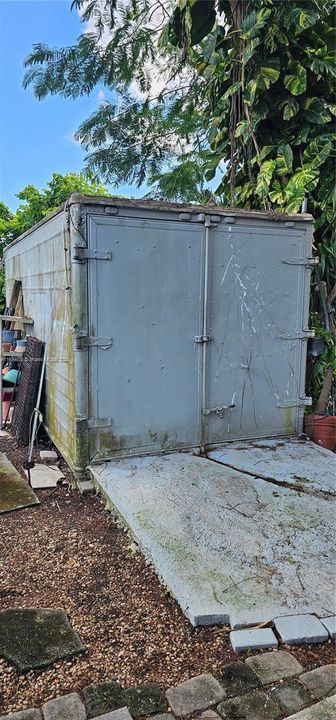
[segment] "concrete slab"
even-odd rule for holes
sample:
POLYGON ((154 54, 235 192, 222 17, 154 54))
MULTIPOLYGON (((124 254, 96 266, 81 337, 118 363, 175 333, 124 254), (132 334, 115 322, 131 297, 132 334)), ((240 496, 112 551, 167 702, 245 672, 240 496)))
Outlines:
POLYGON ((56 609, 8 609, 0 612, 0 654, 9 662, 14 664, 20 672, 24 672, 48 666, 60 659, 80 653, 85 649, 76 633, 70 624, 66 612, 56 609))
POLYGON ((44 462, 56 462, 58 458, 57 452, 53 450, 41 450, 39 454, 40 454, 40 459, 44 462))
POLYGON ((335 458, 334 453, 321 447, 310 441, 298 439, 281 439, 273 439, 228 443, 220 448, 209 451, 207 454, 210 459, 241 471, 266 479, 272 479, 278 483, 292 485, 305 491, 316 491, 336 495, 335 464, 335 458))
MULTIPOLYGON (((334 614, 336 601, 333 581, 335 562, 335 536, 333 499, 328 495, 314 496, 274 484, 188 453, 175 453, 164 456, 129 458, 90 467, 94 483, 101 490, 108 508, 117 511, 131 530, 145 555, 194 625, 230 622, 233 629, 263 622, 283 614, 312 613, 325 616, 334 614)), ((320 457, 320 447, 313 445, 317 450, 315 461, 320 457)))
POLYGON ((287 616, 275 618, 274 624, 275 628, 283 643, 287 644, 318 643, 326 641, 329 636, 328 631, 322 623, 316 616, 309 614, 298 614, 300 615, 287 616))
POLYGON ((278 647, 278 642, 271 628, 259 628, 253 629, 232 631, 230 634, 230 641, 235 652, 241 652, 250 649, 274 649, 278 647))
POLYGON ((0 453, 0 514, 14 510, 17 510, 39 504, 38 498, 25 480, 20 475, 16 469, 8 459, 4 453, 0 453))
MULTIPOLYGON (((44 489, 53 488, 57 486, 57 480, 64 479, 64 475, 57 466, 53 465, 37 464, 30 470, 31 485, 33 489, 44 489)), ((28 473, 26 470, 25 473, 28 478, 28 473)))

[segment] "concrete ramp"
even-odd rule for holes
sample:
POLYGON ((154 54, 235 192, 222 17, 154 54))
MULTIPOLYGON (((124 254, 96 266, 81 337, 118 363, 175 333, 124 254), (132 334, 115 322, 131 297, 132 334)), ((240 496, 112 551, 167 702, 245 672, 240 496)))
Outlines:
MULTIPOLYGON (((320 490, 311 493, 276 484, 272 482, 188 453, 175 453, 166 456, 125 459, 89 467, 94 481, 103 493, 108 507, 117 511, 138 541, 145 555, 194 625, 223 623, 238 627, 270 620, 281 614, 314 613, 323 618, 335 614, 334 568, 335 564, 335 508, 328 489, 323 495, 320 490)), ((316 463, 320 455, 317 447, 316 463)))

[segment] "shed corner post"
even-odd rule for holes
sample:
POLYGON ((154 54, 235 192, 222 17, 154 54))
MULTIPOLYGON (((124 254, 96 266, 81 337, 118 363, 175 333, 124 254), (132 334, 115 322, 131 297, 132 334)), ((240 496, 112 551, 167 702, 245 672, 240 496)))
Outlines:
POLYGON ((72 289, 72 319, 74 378, 73 446, 73 470, 76 480, 84 479, 89 459, 88 407, 89 403, 88 392, 88 348, 79 340, 88 334, 88 300, 87 296, 88 290, 87 263, 81 259, 79 248, 87 247, 86 213, 84 205, 80 201, 80 196, 70 196, 66 209, 68 226, 70 238, 72 289))

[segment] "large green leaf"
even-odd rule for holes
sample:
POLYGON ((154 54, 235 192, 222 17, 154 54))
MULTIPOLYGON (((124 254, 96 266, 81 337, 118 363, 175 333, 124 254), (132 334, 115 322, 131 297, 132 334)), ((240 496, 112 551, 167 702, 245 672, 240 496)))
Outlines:
POLYGON ((310 167, 315 169, 325 162, 329 155, 332 149, 332 144, 331 140, 315 138, 309 144, 304 151, 303 156, 306 163, 309 163, 310 167))
POLYGON ((283 114, 283 119, 285 120, 289 120, 293 118, 298 112, 300 108, 300 106, 299 102, 292 97, 289 97, 283 104, 282 102, 283 114))
POLYGON ((269 88, 271 84, 275 83, 278 79, 280 75, 280 61, 277 59, 267 59, 262 62, 258 69, 261 76, 267 88, 269 88))
POLYGON ((314 97, 311 97, 306 100, 304 104, 304 114, 306 118, 310 123, 317 124, 323 124, 330 121, 331 117, 322 99, 314 97))
POLYGON ((307 75, 306 71, 304 67, 298 63, 295 63, 294 69, 294 73, 292 74, 285 75, 284 80, 284 84, 286 88, 290 91, 292 95, 297 96, 301 94, 306 91, 307 85, 307 75))
POLYGON ((266 160, 261 164, 257 179, 256 194, 260 196, 264 196, 267 194, 276 166, 276 160, 266 160))
POLYGON ((279 145, 276 161, 277 174, 280 176, 285 176, 289 174, 292 170, 293 162, 293 153, 291 148, 289 144, 284 144, 280 146, 279 145))
POLYGON ((257 48, 260 43, 260 39, 257 37, 250 40, 246 45, 243 52, 243 63, 246 64, 252 58, 255 53, 257 48))
POLYGON ((316 23, 319 17, 317 12, 310 8, 300 8, 299 23, 300 27, 304 28, 308 28, 316 23))
POLYGON ((272 11, 270 8, 262 8, 258 13, 255 9, 244 18, 241 24, 241 28, 244 34, 245 38, 249 37, 253 37, 258 34, 259 30, 263 28, 270 16, 272 11))

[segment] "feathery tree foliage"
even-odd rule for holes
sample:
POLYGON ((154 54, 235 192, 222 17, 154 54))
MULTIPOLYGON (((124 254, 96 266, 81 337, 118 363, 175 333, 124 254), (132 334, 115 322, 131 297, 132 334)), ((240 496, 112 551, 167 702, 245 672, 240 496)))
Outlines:
POLYGON ((215 197, 224 204, 298 212, 303 206, 315 216, 315 245, 321 257, 314 284, 324 299, 320 307, 315 301, 317 293, 313 293, 313 306, 324 310, 322 323, 334 333, 336 328, 330 311, 335 273, 335 248, 332 234, 335 220, 335 55, 334 0, 170 0, 125 0, 117 5, 116 0, 74 0, 73 4, 89 25, 73 47, 53 50, 42 44, 36 45, 26 64, 25 87, 32 83, 38 99, 54 92, 72 98, 90 92, 99 84, 111 90, 112 95, 78 130, 77 137, 88 151, 87 168, 106 181, 148 183, 155 193, 167 198, 198 200, 211 197, 206 183, 220 175, 215 197))

